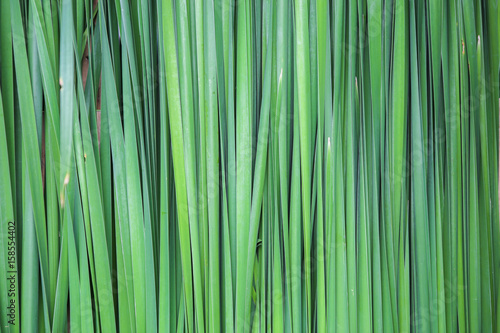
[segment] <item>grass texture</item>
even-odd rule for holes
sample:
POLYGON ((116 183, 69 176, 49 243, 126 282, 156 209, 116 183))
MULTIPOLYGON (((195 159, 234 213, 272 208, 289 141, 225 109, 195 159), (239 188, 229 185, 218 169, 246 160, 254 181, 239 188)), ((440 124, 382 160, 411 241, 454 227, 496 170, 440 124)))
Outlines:
POLYGON ((0 279, 0 332, 437 332, 500 332, 500 235, 498 194, 500 23, 499 0, 96 0, 1 0, 0 5, 0 272, 17 271, 15 280, 0 279), (9 315, 8 305, 14 304, 15 321, 9 315))

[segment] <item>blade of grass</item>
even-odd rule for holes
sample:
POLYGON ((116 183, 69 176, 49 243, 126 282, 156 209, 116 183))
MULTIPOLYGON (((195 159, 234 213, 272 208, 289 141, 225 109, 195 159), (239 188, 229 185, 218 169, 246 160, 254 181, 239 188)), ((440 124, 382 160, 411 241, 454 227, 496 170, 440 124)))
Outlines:
POLYGON ((40 164, 40 154, 36 137, 29 135, 36 132, 36 127, 32 93, 30 89, 22 89, 31 86, 29 74, 29 70, 26 49, 24 42, 25 36, 22 24, 20 5, 15 1, 11 1, 12 31, 16 78, 22 128, 22 150, 25 154, 29 183, 33 205, 33 210, 41 274, 42 290, 46 328, 50 326, 50 322, 48 319, 47 288, 48 280, 48 265, 47 236, 45 214, 45 209, 42 200, 35 200, 43 197, 40 164))
POLYGON ((310 74, 309 34, 308 13, 308 2, 304 0, 295 1, 295 11, 296 15, 295 20, 296 54, 296 65, 298 88, 299 118, 300 134, 301 182, 302 188, 301 192, 303 211, 302 217, 304 234, 304 253, 306 292, 307 316, 309 319, 306 324, 310 332, 312 328, 311 320, 312 316, 311 277, 310 259, 311 243, 311 201, 310 197, 311 191, 311 144, 310 140, 311 136, 311 120, 309 116, 309 111, 311 107, 310 74))
POLYGON ((220 283, 219 278, 220 270, 219 266, 220 248, 220 239, 219 234, 220 230, 219 193, 220 184, 219 183, 219 148, 218 144, 219 134, 219 117, 217 107, 217 97, 216 93, 217 85, 217 64, 209 60, 216 58, 217 54, 215 48, 215 35, 209 32, 215 31, 214 14, 214 4, 212 0, 208 0, 205 9, 205 36, 206 45, 204 57, 205 61, 206 76, 205 93, 206 98, 205 105, 206 135, 206 144, 203 150, 206 150, 207 176, 208 229, 209 245, 209 279, 208 283, 209 287, 210 302, 209 309, 210 313, 209 320, 211 332, 219 332, 221 328, 220 323, 220 283))
MULTIPOLYGON (((21 270, 27 273, 23 273, 20 283, 21 291, 20 299, 21 303, 20 311, 21 321, 17 324, 24 329, 32 331, 37 330, 38 324, 38 287, 39 271, 37 266, 39 265, 38 252, 36 245, 35 222, 34 218, 32 198, 29 184, 29 180, 25 177, 24 185, 23 212, 24 221, 23 226, 23 235, 24 239, 23 244, 21 270)), ((24 167, 22 172, 26 174, 28 171, 27 167, 24 167)))
POLYGON ((183 141, 183 132, 181 114, 181 105, 179 87, 179 79, 177 69, 177 61, 174 35, 168 32, 174 30, 174 25, 173 6, 172 1, 167 1, 162 8, 163 30, 163 45, 165 54, 168 108, 171 134, 175 184, 179 232, 182 251, 182 269, 184 281, 185 305, 187 313, 187 324, 189 332, 193 330, 193 305, 192 284, 191 251, 189 233, 188 205, 187 200, 184 162, 183 141))
POLYGON ((357 160, 358 153, 357 149, 356 122, 356 86, 356 75, 355 71, 357 58, 357 43, 356 38, 358 34, 356 30, 357 7, 357 3, 353 2, 348 5, 348 40, 349 50, 347 62, 347 85, 345 95, 346 100, 345 123, 345 137, 346 161, 345 168, 346 172, 345 195, 345 205, 346 203, 345 213, 347 253, 347 270, 348 302, 349 330, 354 332, 358 330, 357 325, 357 283, 356 250, 356 225, 352 222, 356 220, 356 208, 357 202, 356 198, 358 161, 357 160))
POLYGON ((251 192, 252 156, 252 110, 253 82, 247 80, 252 77, 252 50, 250 46, 252 38, 250 23, 252 16, 250 10, 252 2, 240 2, 236 9, 237 24, 236 29, 237 33, 236 42, 236 56, 238 60, 236 66, 236 131, 234 135, 236 148, 236 183, 237 193, 229 193, 236 195, 236 210, 235 221, 237 221, 236 230, 236 312, 235 317, 236 323, 235 327, 237 331, 247 331, 247 327, 251 324, 247 319, 251 309, 246 309, 248 292, 246 291, 249 287, 247 276, 251 276, 251 271, 248 267, 253 268, 253 263, 248 264, 249 243, 248 238, 250 227, 251 192))
POLYGON ((191 54, 189 39, 189 25, 187 11, 187 4, 182 0, 175 6, 176 11, 178 59, 179 81, 183 130, 184 154, 184 162, 186 177, 187 200, 188 205, 189 225, 191 240, 192 266, 195 308, 197 328, 199 332, 204 332, 205 328, 205 315, 203 307, 202 281, 201 278, 201 265, 199 243, 199 227, 197 203, 195 164, 196 164, 195 147, 195 137, 193 93, 192 81, 191 54))
MULTIPOLYGON (((3 190, 0 193, 0 225, 3 230, 9 230, 9 227, 15 226, 13 196, 11 184, 11 180, 10 163, 0 163, 0 186, 3 190)), ((11 237, 14 233, 5 232, 1 234, 0 243, 1 247, 0 254, 0 267, 5 271, 13 270, 17 271, 18 267, 14 263, 10 267, 9 260, 9 253, 3 249, 12 250, 17 250, 17 244, 15 244, 15 238, 11 237)), ((2 94, 0 88, 0 153, 3 156, 8 156, 8 149, 5 119, 5 114, 3 108, 3 103, 2 94)), ((8 325, 9 318, 6 311, 0 318, 0 322, 7 332, 19 332, 19 320, 12 325, 8 325)), ((8 307, 9 299, 3 295, 8 295, 6 280, 0 282, 0 291, 2 294, 0 301, 4 309, 8 307)), ((18 295, 12 295, 15 303, 14 307, 14 311, 19 311, 19 299, 18 295)))
POLYGON ((10 1, 3 1, 0 5, 0 13, 1 17, 0 28, 0 43, 3 45, 9 45, 9 47, 2 47, 0 51, 0 70, 2 74, 0 77, 0 86, 2 90, 2 99, 6 138, 7 150, 7 154, 2 156, 7 156, 9 164, 10 176, 10 183, 12 195, 12 207, 16 207, 16 189, 15 182, 16 176, 15 161, 14 104, 14 88, 13 79, 14 75, 13 58, 13 51, 10 45, 12 45, 11 20, 10 1))

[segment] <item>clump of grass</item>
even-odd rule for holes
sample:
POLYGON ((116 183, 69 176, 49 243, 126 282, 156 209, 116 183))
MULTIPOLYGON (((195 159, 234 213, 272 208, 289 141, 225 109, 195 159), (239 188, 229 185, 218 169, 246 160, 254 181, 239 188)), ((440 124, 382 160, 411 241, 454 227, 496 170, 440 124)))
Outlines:
POLYGON ((0 279, 0 322, 5 332, 65 331, 100 332, 250 332, 264 331, 287 332, 458 332, 499 330, 500 240, 498 197, 498 132, 500 7, 498 1, 314 0, 199 0, 100 0, 3 0, 0 7, 0 268, 4 272, 17 272, 13 283, 0 279), (11 323, 6 308, 15 303, 15 321, 11 323), (15 222, 15 237, 8 227, 15 222))

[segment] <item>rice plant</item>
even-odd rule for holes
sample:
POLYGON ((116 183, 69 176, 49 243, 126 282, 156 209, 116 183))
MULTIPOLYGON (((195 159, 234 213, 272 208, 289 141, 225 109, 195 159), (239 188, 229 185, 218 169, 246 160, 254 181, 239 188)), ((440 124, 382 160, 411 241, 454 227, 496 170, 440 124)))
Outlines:
POLYGON ((500 2, 496 0, 4 0, 0 1, 0 272, 0 332, 500 332, 499 132, 500 2))

